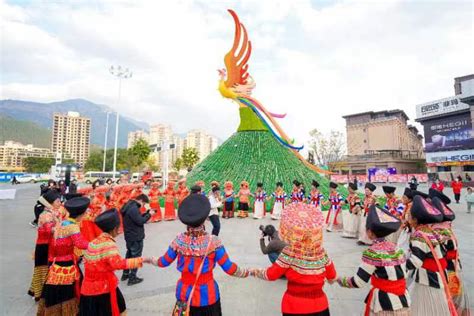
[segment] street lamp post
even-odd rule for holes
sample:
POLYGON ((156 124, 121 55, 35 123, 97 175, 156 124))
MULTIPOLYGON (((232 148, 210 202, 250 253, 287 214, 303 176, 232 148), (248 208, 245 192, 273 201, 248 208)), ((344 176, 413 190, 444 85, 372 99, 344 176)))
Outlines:
MULTIPOLYGON (((122 79, 126 79, 131 78, 133 73, 127 68, 123 68, 120 66, 116 66, 118 67, 111 66, 109 70, 111 74, 117 77, 119 81, 117 107, 119 106, 121 97, 121 83, 122 79)), ((117 110, 116 114, 115 137, 114 157, 113 160, 113 179, 115 182, 116 178, 116 169, 118 141, 119 119, 119 113, 117 110)))
POLYGON ((106 123, 105 136, 104 147, 103 164, 103 170, 101 171, 105 172, 106 162, 106 156, 107 146, 108 134, 109 116, 111 112, 107 112, 106 115, 106 123))

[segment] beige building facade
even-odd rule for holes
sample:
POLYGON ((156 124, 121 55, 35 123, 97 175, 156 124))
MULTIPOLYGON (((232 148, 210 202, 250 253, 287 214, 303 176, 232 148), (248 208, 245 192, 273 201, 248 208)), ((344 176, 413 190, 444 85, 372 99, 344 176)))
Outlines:
POLYGON ((7 170, 23 168, 23 160, 28 157, 45 158, 54 158, 53 152, 48 148, 39 148, 35 147, 31 144, 25 145, 21 143, 13 141, 5 141, 4 145, 0 145, 0 170, 7 170))
POLYGON ((187 133, 184 143, 185 148, 194 148, 197 150, 199 157, 199 162, 205 159, 210 153, 216 149, 218 145, 218 141, 215 137, 210 135, 206 132, 202 130, 196 129, 197 130, 192 130, 187 133))
POLYGON ((367 112, 349 115, 342 117, 346 120, 347 150, 347 155, 343 161, 336 164, 335 169, 341 173, 356 174, 367 174, 370 168, 395 168, 398 173, 412 173, 423 172, 424 157, 422 137, 419 133, 416 127, 408 124, 409 117, 401 110, 391 110, 389 111, 367 112))
POLYGON ((64 155, 69 155, 75 162, 81 166, 84 166, 89 156, 90 150, 90 140, 91 118, 81 117, 78 112, 69 112, 66 114, 54 113, 53 117, 53 121, 51 149, 52 153, 60 153, 64 155))
POLYGON ((141 130, 137 130, 139 131, 133 131, 128 133, 127 142, 127 149, 129 149, 134 146, 135 142, 140 139, 142 139, 149 143, 149 134, 145 131, 141 130))

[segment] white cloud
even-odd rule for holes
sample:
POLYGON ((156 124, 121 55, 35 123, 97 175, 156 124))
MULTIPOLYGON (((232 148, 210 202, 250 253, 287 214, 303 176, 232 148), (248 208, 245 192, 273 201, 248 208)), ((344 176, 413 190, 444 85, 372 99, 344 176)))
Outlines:
POLYGON ((310 1, 165 1, 80 2, 75 4, 38 2, 23 6, 10 5, 0 0, 2 76, 0 97, 45 101, 52 101, 79 97, 116 107, 117 83, 108 72, 110 64, 121 64, 132 69, 135 76, 123 84, 123 102, 117 107, 122 113, 150 123, 170 122, 181 132, 200 126, 225 139, 238 125, 237 106, 220 97, 217 91, 217 69, 223 67, 223 57, 232 44, 233 22, 226 9, 234 8, 247 28, 254 47, 253 55, 250 61, 250 72, 258 83, 253 95, 272 112, 288 112, 288 116, 280 122, 289 135, 303 142, 311 128, 343 129, 344 121, 340 116, 360 111, 402 108, 413 119, 415 104, 451 95, 453 77, 473 73, 472 57, 473 53, 472 8, 470 2, 433 1, 344 1, 317 6, 310 1))

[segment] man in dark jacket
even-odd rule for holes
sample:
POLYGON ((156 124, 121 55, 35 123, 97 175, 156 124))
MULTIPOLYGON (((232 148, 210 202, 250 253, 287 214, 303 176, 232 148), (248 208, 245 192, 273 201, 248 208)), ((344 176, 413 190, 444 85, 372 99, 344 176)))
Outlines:
POLYGON ((264 227, 261 224, 260 229, 262 233, 260 240, 260 244, 261 250, 263 254, 268 255, 270 262, 273 264, 276 260, 280 254, 283 249, 287 244, 279 238, 278 232, 273 225, 268 225, 264 227), (268 237, 269 242, 267 246, 265 243, 265 237, 268 237))
MULTIPOLYGON (((151 215, 149 210, 142 215, 140 212, 140 208, 150 201, 145 194, 142 194, 137 197, 128 201, 122 208, 121 211, 123 218, 124 237, 125 237, 127 251, 126 254, 126 258, 134 258, 141 257, 143 249, 143 242, 145 235, 144 224, 150 219, 151 215)), ((143 281, 143 279, 137 277, 137 269, 133 269, 129 270, 124 270, 121 278, 122 282, 128 279, 128 285, 132 285, 137 284, 143 281)))

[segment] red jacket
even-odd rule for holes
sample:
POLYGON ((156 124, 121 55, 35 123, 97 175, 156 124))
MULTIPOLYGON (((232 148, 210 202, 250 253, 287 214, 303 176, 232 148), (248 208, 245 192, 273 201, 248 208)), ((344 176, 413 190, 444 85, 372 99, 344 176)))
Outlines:
POLYGON ((463 183, 460 181, 452 181, 451 184, 452 189, 454 194, 460 194, 461 192, 462 186, 463 188, 463 183))
POLYGON ((432 188, 440 192, 443 192, 444 188, 444 186, 443 182, 440 182, 437 186, 436 183, 433 183, 431 187, 432 188))
POLYGON ((282 313, 295 314, 308 314, 321 312, 329 308, 328 300, 323 290, 323 287, 326 279, 332 280, 336 278, 336 271, 332 261, 325 266, 325 271, 319 274, 302 274, 290 268, 285 268, 276 263, 275 263, 265 271, 268 280, 275 280, 284 275, 288 279, 287 289, 282 300, 282 313))

